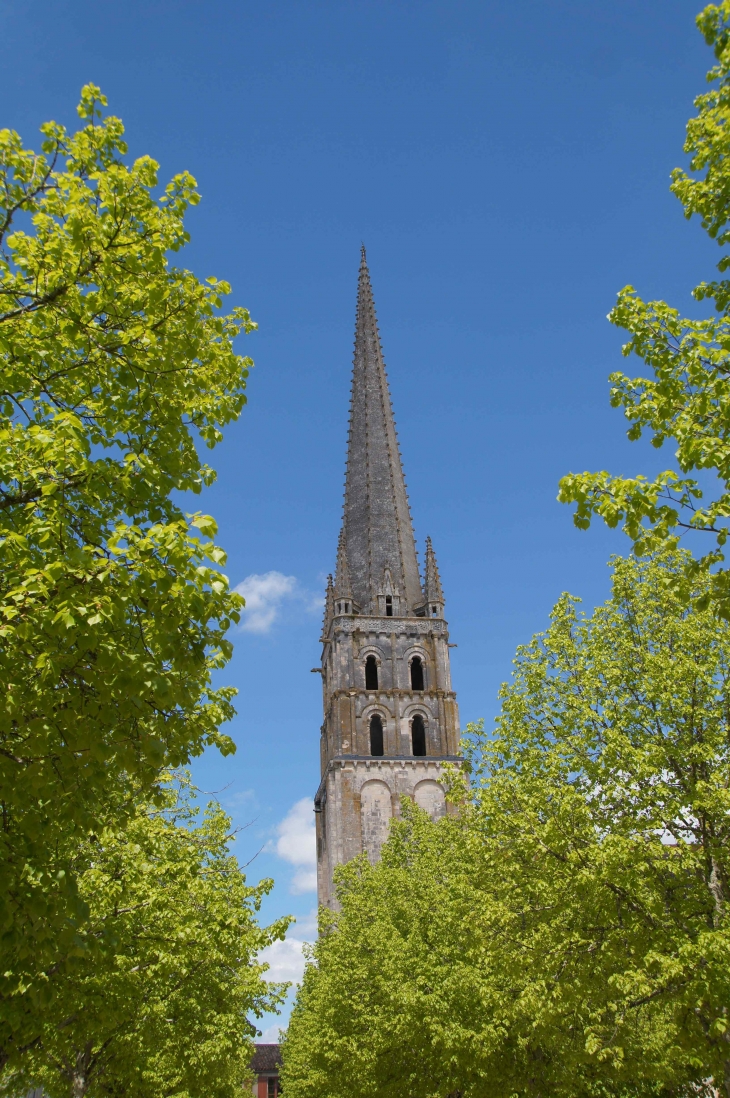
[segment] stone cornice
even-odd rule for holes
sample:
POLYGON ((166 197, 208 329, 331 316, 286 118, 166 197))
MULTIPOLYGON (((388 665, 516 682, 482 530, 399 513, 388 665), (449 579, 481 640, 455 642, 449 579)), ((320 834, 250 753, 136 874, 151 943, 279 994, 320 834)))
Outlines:
POLYGON ((422 766, 427 770, 431 767, 438 770, 445 765, 463 766, 465 759, 461 756, 450 755, 438 756, 381 756, 377 757, 352 754, 341 754, 329 760, 323 774, 317 791, 314 798, 315 812, 320 811, 328 775, 335 769, 357 769, 361 767, 366 769, 399 768, 404 769, 422 766))
POLYGON ((351 687, 349 688, 341 688, 333 690, 327 694, 330 701, 340 697, 363 696, 376 698, 379 696, 395 698, 409 697, 415 701, 426 698, 456 698, 455 691, 437 690, 426 690, 415 692, 406 688, 369 690, 351 687))
POLYGON ((380 617, 340 616, 333 619, 329 634, 320 638, 322 644, 330 641, 335 633, 351 634, 358 632, 365 633, 438 635, 442 636, 448 634, 448 625, 444 619, 430 618, 396 618, 380 617))

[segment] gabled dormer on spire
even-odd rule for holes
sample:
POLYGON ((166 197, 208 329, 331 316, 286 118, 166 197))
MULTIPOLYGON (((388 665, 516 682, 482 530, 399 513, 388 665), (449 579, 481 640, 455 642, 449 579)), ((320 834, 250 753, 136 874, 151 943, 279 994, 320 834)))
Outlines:
POLYGON ((378 614, 383 576, 388 568, 393 592, 398 591, 400 617, 412 615, 423 602, 413 531, 390 396, 382 353, 365 250, 363 246, 359 275, 345 496, 342 535, 353 598, 361 613, 378 614))
POLYGON ((430 537, 426 538, 425 581, 424 585, 425 603, 425 616, 434 617, 443 617, 444 611, 444 598, 437 564, 430 537))
POLYGON ((383 617, 397 617, 406 616, 407 611, 402 604, 402 597, 399 588, 394 584, 391 569, 386 567, 383 573, 382 579, 376 594, 376 613, 383 617))

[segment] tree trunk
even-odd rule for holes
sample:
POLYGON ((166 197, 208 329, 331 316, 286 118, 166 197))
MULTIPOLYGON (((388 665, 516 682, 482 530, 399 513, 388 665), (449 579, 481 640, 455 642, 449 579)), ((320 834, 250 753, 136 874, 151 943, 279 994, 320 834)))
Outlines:
POLYGON ((720 926, 723 918, 725 906, 725 899, 721 872, 714 854, 711 857, 711 873, 709 883, 709 888, 713 898, 714 906, 714 916, 713 921, 715 929, 720 926))
POLYGON ((75 1059, 75 1066, 71 1077, 73 1098, 84 1098, 89 1084, 88 1074, 91 1055, 91 1047, 88 1043, 83 1051, 77 1051, 75 1059))

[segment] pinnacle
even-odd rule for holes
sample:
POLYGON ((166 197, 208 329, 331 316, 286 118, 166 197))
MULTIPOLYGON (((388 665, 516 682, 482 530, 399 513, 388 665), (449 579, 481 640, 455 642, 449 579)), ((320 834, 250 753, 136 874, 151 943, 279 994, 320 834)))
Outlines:
POLYGON ((326 589, 323 622, 323 634, 327 634, 328 625, 334 613, 334 587, 331 573, 327 578, 327 584, 326 589))
POLYGON ((351 597, 352 592, 347 555, 345 547, 344 528, 340 533, 338 541, 338 547, 336 573, 336 590, 338 595, 351 597))
POLYGON ((425 576, 424 589, 427 602, 443 603, 444 599, 438 567, 434 551, 433 550, 431 538, 427 536, 426 541, 425 576))

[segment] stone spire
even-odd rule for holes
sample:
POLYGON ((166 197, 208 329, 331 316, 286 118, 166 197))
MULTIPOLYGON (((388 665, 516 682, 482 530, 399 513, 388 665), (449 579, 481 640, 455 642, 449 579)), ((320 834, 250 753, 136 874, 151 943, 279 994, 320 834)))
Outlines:
POLYGON ((426 613, 430 617, 435 614, 442 615, 444 606, 444 598, 437 563, 430 536, 426 538, 425 578, 424 589, 427 606, 426 613))
POLYGON ((412 615, 423 603, 410 511, 378 329, 368 268, 363 246, 359 275, 345 496, 342 537, 353 597, 362 613, 378 613, 378 599, 386 572, 399 596, 399 615, 412 615))

